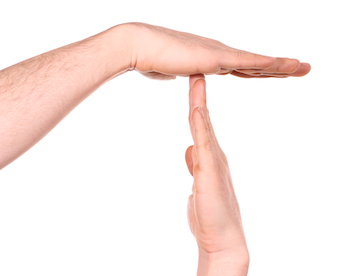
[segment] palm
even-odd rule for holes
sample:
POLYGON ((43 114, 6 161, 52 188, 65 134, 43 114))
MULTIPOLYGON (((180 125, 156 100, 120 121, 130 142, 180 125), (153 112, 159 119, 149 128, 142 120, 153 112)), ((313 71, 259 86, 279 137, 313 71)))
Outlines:
POLYGON ((221 241, 231 239, 225 235, 230 232, 230 229, 237 229, 241 230, 241 221, 238 204, 234 192, 228 167, 225 156, 219 147, 217 149, 217 154, 213 156, 217 169, 211 168, 209 171, 194 169, 193 165, 195 161, 196 150, 195 146, 190 146, 186 153, 186 161, 190 172, 194 177, 193 192, 188 201, 188 218, 191 231, 197 239, 200 245, 204 248, 211 248, 211 250, 220 251, 225 249, 226 243, 221 241))

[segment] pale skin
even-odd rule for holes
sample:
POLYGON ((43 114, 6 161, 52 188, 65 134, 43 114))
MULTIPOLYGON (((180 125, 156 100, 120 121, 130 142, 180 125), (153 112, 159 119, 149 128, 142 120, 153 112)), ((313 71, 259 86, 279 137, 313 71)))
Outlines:
MULTIPOLYGON (((29 59, 0 71, 0 170, 8 165, 41 139, 73 109, 100 86, 119 75, 131 70, 136 70, 150 78, 161 79, 173 79, 177 76, 197 75, 191 78, 191 128, 195 144, 193 149, 188 149, 187 160, 193 174, 195 187, 206 185, 196 185, 213 165, 213 160, 221 160, 215 165, 223 175, 211 172, 210 175, 218 181, 226 181, 229 173, 223 153, 219 150, 213 151, 200 160, 200 143, 205 135, 200 136, 200 126, 207 125, 210 134, 214 137, 212 128, 209 123, 204 102, 205 97, 202 89, 196 89, 203 81, 194 82, 196 78, 203 78, 203 74, 229 74, 241 77, 254 78, 274 77, 281 78, 292 76, 298 77, 306 75, 310 70, 310 65, 294 59, 269 57, 255 54, 232 48, 217 41, 199 36, 141 23, 128 23, 116 26, 94 36, 29 59), (198 110, 193 111, 195 106, 200 106, 206 120, 200 119, 198 110)), ((224 189, 230 192, 230 207, 213 221, 197 224, 191 221, 191 228, 198 242, 200 250, 199 275, 224 275, 220 272, 204 273, 203 267, 214 269, 210 264, 221 263, 220 270, 231 265, 246 267, 246 258, 248 254, 245 246, 238 208, 232 188, 227 184, 224 189), (224 241, 234 245, 236 257, 232 260, 230 247, 226 248, 216 241, 217 236, 224 241), (216 229, 214 241, 201 233, 206 233, 208 229, 216 229), (230 227, 220 224, 228 218, 232 221, 230 227)), ((219 203, 219 192, 216 192, 215 208, 226 208, 223 202, 219 203)), ((208 210, 203 210, 195 215, 203 218, 208 210)), ((218 143, 210 145, 218 149, 218 143)), ((236 273, 227 275, 245 275, 236 273)), ((212 218, 213 214, 207 216, 212 218)))
POLYGON ((206 104, 206 92, 204 75, 195 75, 190 77, 190 106, 189 119, 191 132, 194 142, 194 146, 189 147, 186 152, 186 161, 190 172, 194 177, 194 182, 192 192, 188 202, 188 219, 191 230, 197 241, 199 249, 199 257, 198 276, 212 275, 229 276, 243 276, 247 275, 249 263, 249 255, 245 239, 240 215, 239 206, 235 195, 227 159, 219 145, 212 126, 206 104))

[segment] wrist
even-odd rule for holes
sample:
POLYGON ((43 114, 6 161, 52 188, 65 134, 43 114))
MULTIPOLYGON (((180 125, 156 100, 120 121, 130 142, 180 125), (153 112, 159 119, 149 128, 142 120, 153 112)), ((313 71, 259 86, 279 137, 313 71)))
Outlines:
POLYGON ((135 45, 134 41, 135 35, 135 28, 130 24, 122 24, 112 27, 99 35, 102 35, 102 39, 101 43, 108 45, 108 51, 106 54, 106 58, 107 62, 106 67, 106 71, 108 75, 108 79, 111 79, 121 74, 134 69, 135 51, 135 45))
POLYGON ((198 271, 197 276, 246 276, 248 272, 249 262, 249 254, 247 248, 242 248, 238 250, 217 252, 213 253, 209 253, 199 248, 199 258, 198 271))

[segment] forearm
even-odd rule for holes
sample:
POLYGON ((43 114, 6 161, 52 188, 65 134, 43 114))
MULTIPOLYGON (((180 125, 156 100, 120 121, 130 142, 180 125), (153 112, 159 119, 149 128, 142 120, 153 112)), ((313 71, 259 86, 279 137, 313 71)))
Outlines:
POLYGON ((76 106, 102 84, 116 76, 130 69, 132 57, 131 48, 129 44, 129 32, 123 24, 89 38, 24 61, 0 71, 0 169, 7 165, 27 150, 45 135, 76 106))

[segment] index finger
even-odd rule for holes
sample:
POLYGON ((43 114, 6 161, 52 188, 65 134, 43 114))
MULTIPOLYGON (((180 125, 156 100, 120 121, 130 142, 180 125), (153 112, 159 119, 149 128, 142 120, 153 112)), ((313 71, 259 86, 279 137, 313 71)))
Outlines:
POLYGON ((215 158, 215 153, 214 153, 217 148, 215 144, 216 140, 210 128, 206 104, 206 88, 204 77, 203 75, 195 75, 190 77, 190 113, 189 117, 191 130, 194 141, 194 145, 197 156, 196 160, 194 162, 194 167, 198 168, 201 170, 208 170, 214 166, 215 158))

